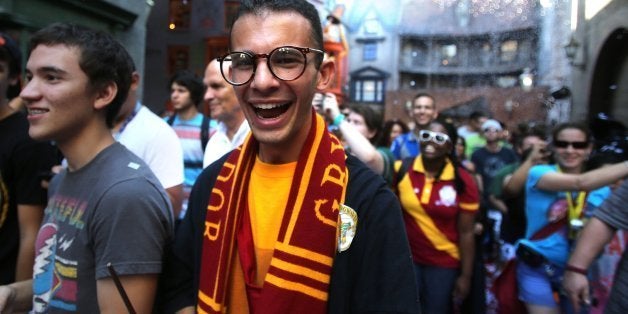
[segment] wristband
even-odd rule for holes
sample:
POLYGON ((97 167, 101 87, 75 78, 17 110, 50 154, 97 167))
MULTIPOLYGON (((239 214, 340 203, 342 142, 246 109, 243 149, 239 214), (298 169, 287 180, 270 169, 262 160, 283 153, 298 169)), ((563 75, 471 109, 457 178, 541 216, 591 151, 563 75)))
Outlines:
POLYGON ((339 126, 342 121, 344 121, 345 117, 343 114, 338 114, 334 119, 332 123, 335 126, 339 126))
POLYGON ((569 271, 584 275, 585 276, 589 275, 588 274, 587 270, 582 268, 567 264, 565 268, 565 271, 569 271))

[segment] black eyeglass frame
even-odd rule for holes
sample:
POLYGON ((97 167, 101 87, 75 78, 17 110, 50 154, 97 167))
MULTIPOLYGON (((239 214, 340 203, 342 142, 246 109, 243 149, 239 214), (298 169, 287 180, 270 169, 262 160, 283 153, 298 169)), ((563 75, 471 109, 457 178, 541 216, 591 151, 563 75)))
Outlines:
POLYGON ((250 52, 242 51, 235 51, 228 53, 221 57, 216 58, 220 65, 220 70, 223 77, 228 83, 234 86, 240 86, 249 83, 254 77, 256 72, 257 66, 257 60, 261 58, 265 58, 267 66, 270 71, 274 77, 282 81, 293 81, 301 77, 305 71, 308 61, 307 57, 307 53, 316 52, 324 54, 325 52, 319 49, 306 47, 291 46, 287 45, 274 48, 270 53, 266 54, 255 54, 250 52), (295 78, 291 79, 285 79, 281 78, 274 72, 270 62, 272 54, 279 50, 279 49, 290 48, 295 49, 301 53, 304 58, 303 67, 301 71, 295 78), (250 78, 246 81, 242 83, 235 83, 228 79, 224 72, 223 61, 233 54, 237 54, 237 53, 246 55, 250 56, 255 64, 252 71, 250 78))

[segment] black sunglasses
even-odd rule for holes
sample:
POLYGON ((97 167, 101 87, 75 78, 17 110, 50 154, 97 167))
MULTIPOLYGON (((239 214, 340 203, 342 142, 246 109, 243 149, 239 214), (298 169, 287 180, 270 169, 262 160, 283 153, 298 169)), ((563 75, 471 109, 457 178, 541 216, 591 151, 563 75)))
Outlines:
POLYGON ((586 141, 571 142, 556 140, 558 141, 554 141, 553 145, 558 148, 566 148, 571 145, 574 149, 584 149, 588 147, 590 142, 586 141))

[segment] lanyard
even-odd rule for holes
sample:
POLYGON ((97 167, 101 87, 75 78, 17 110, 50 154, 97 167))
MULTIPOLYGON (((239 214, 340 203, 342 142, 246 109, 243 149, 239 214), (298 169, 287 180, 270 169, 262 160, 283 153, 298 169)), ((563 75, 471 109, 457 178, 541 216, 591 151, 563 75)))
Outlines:
POLYGON ((569 191, 566 195, 569 213, 569 220, 576 219, 580 219, 582 216, 582 214, 587 193, 582 191, 577 193, 576 199, 574 204, 573 194, 569 191))
MULTIPOLYGON (((566 197, 568 208, 568 217, 570 221, 574 219, 581 219, 582 215, 587 193, 583 191, 581 191, 576 194, 575 201, 573 192, 566 192, 566 197)), ((558 172, 563 172, 558 166, 558 172)))
POLYGON ((133 111, 124 121, 122 125, 118 131, 114 133, 114 137, 117 141, 118 140, 120 136, 127 126, 133 119, 139 111, 141 108, 141 104, 138 102, 135 107, 133 111))

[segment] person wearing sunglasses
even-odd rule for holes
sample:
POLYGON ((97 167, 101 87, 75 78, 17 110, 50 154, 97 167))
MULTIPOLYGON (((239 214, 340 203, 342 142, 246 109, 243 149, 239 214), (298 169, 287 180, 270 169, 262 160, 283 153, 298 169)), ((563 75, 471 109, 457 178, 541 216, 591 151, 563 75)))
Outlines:
POLYGON ((473 177, 457 163, 453 155, 457 134, 454 126, 444 121, 437 120, 430 123, 425 130, 419 132, 421 152, 419 156, 396 162, 400 178, 396 186, 399 197, 404 213, 404 219, 412 254, 421 305, 423 313, 450 313, 470 292, 475 247, 474 232, 474 220, 479 207, 479 193, 473 177))
MULTIPOLYGON (((586 163, 593 146, 593 140, 590 130, 583 124, 567 122, 559 125, 553 130, 551 146, 556 164, 541 164, 530 168, 525 186, 525 209, 527 224, 525 238, 517 242, 517 277, 519 288, 519 298, 525 303, 529 313, 558 313, 562 311, 571 311, 569 302, 559 291, 560 281, 565 271, 580 271, 579 267, 567 264, 567 258, 580 229, 584 223, 584 213, 588 207, 597 208, 610 193, 608 185, 628 176, 628 161, 586 172, 586 163)), ((591 300, 581 300, 586 303, 591 300)))
POLYGON ((165 313, 419 313, 419 308, 408 241, 404 229, 401 209, 395 195, 381 178, 355 157, 347 153, 339 140, 329 132, 322 116, 318 115, 312 105, 315 92, 329 88, 335 73, 334 60, 324 59, 321 23, 316 8, 306 0, 242 0, 231 28, 229 53, 219 59, 223 78, 232 85, 251 132, 240 146, 205 168, 197 180, 191 194, 187 214, 177 231, 165 279, 165 313))

